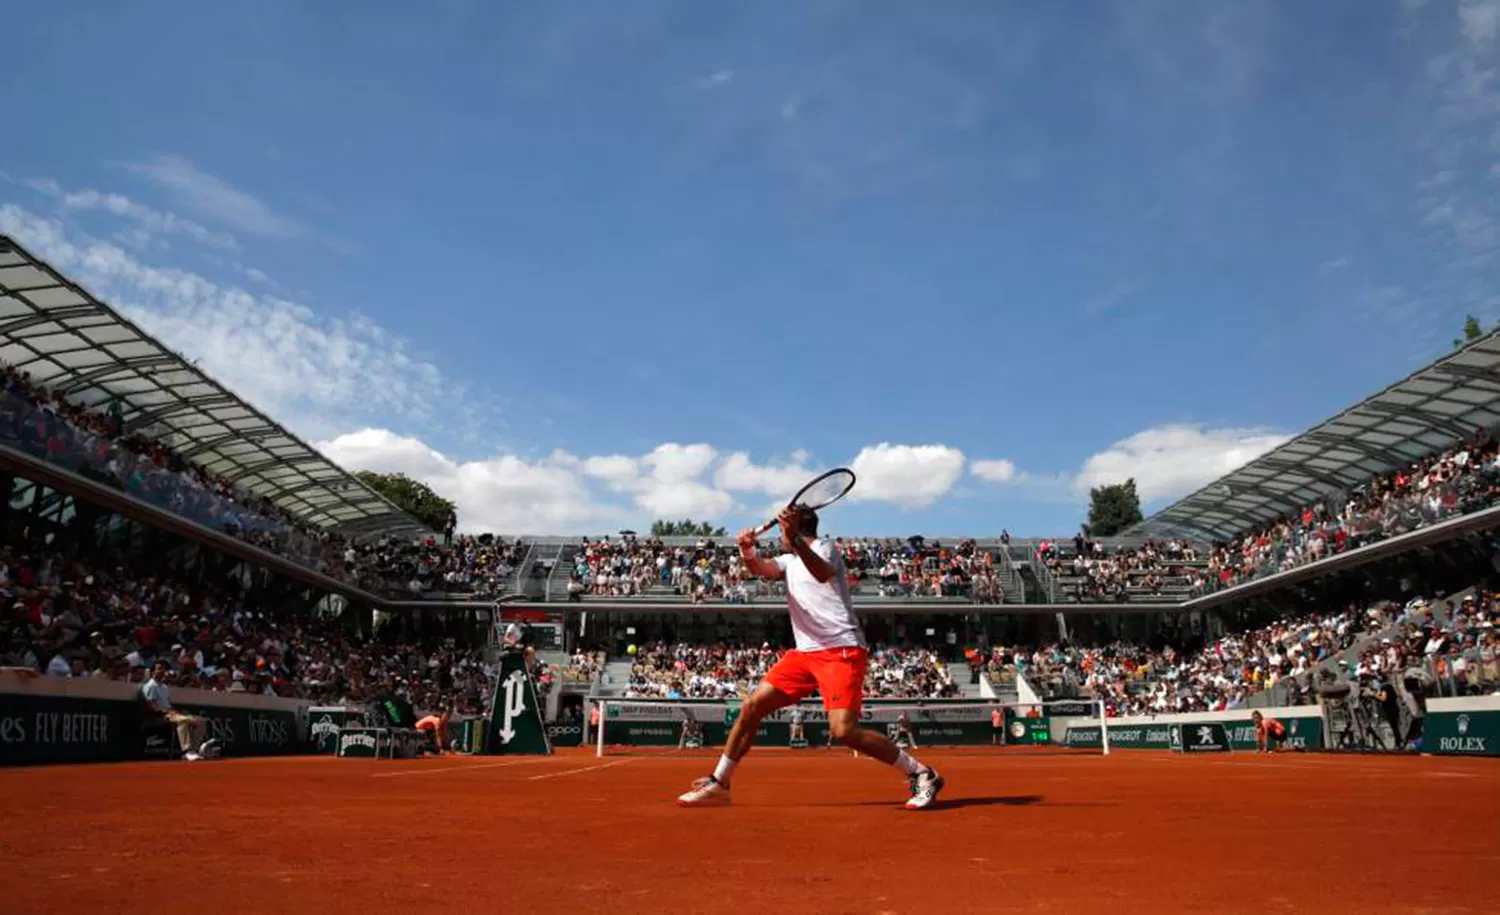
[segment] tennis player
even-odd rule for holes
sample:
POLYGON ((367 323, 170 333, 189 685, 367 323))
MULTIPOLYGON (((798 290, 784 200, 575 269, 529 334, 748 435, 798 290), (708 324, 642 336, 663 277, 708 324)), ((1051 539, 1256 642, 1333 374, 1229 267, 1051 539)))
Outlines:
POLYGON ((896 740, 899 746, 904 739, 905 744, 914 749, 918 748, 908 713, 903 709, 899 714, 896 724, 896 740))
POLYGON ((1261 752, 1272 753, 1282 746, 1285 738, 1285 725, 1273 718, 1265 717, 1259 710, 1252 713, 1252 720, 1256 729, 1257 748, 1261 752))
POLYGON ((817 691, 821 693, 831 737, 855 751, 897 768, 909 779, 910 795, 904 806, 914 810, 930 807, 946 784, 940 775, 896 746, 886 735, 859 726, 863 687, 868 661, 867 644, 851 605, 843 560, 831 540, 818 538, 817 512, 795 504, 782 511, 777 519, 787 552, 770 560, 757 556, 755 529, 742 532, 736 540, 749 574, 769 579, 784 579, 796 649, 785 653, 741 706, 715 771, 678 798, 679 805, 689 807, 728 806, 731 800, 731 783, 736 767, 751 748, 761 720, 773 711, 793 704, 817 691))

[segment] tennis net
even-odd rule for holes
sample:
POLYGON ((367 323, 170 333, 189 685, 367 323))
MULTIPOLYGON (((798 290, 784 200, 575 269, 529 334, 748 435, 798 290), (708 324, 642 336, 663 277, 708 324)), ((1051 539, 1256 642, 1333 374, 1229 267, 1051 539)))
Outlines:
MULTIPOLYGON (((916 747, 971 748, 980 753, 1002 750, 1036 753, 1109 754, 1108 724, 1100 703, 1091 700, 1011 704, 988 701, 935 700, 915 702, 871 701, 861 711, 862 726, 880 731, 898 742, 916 747)), ((598 756, 685 753, 718 753, 740 713, 739 702, 597 698, 598 722, 589 736, 598 756)), ((806 703, 775 711, 760 722, 753 746, 797 750, 832 748, 826 714, 820 705, 806 703)))

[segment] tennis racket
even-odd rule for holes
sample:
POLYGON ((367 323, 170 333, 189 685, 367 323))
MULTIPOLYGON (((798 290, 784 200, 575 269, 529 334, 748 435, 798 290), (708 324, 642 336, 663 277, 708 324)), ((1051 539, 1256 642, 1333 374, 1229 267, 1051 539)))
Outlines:
MULTIPOLYGON (((817 511, 837 501, 847 494, 855 486, 856 476, 852 471, 846 468, 838 468, 824 473, 807 484, 789 501, 788 506, 798 505, 817 511)), ((757 532, 757 536, 765 533, 778 524, 775 518, 764 524, 757 532)))

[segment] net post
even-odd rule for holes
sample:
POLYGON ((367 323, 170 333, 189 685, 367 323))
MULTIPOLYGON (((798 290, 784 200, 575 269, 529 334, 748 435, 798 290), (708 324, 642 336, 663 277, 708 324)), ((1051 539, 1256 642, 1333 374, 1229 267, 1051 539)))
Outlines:
POLYGON ((1104 699, 1097 702, 1101 733, 1101 746, 1103 755, 1109 755, 1110 751, 1108 732, 1107 713, 1104 699))
POLYGON ((597 703, 597 707, 599 714, 599 718, 596 736, 596 757, 601 758, 605 755, 604 743, 607 713, 607 704, 606 700, 600 699, 597 703))

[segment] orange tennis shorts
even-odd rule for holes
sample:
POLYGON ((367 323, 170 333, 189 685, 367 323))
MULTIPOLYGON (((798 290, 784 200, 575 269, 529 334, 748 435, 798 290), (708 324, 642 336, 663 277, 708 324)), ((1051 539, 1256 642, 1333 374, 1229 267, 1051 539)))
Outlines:
POLYGON ((800 700, 812 694, 815 689, 820 692, 825 710, 847 709, 857 713, 861 711, 863 684, 868 664, 868 652, 864 648, 846 647, 805 652, 797 650, 787 651, 767 674, 764 681, 795 700, 800 700))

